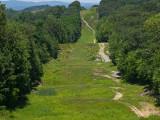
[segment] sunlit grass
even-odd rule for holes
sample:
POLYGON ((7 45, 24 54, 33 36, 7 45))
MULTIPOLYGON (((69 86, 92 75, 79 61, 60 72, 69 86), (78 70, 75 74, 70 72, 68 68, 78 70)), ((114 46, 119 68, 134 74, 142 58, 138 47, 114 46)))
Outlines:
POLYGON ((83 28, 81 33, 82 35, 79 40, 79 43, 93 43, 95 38, 93 33, 86 25, 85 26, 83 22, 83 28))
MULTIPOLYGON (((27 105, 23 108, 17 109, 11 112, 5 110, 0 112, 0 120, 140 120, 130 108, 120 102, 127 102, 138 107, 139 107, 139 102, 143 101, 153 103, 153 99, 148 96, 139 96, 143 91, 144 86, 134 85, 128 84, 122 81, 118 83, 111 79, 94 75, 96 71, 101 71, 102 74, 107 75, 112 75, 112 71, 116 71, 118 69, 111 63, 104 63, 95 60, 99 49, 98 44, 92 44, 93 34, 85 27, 83 27, 82 36, 78 42, 74 44, 70 44, 60 45, 61 51, 57 60, 52 60, 48 63, 44 65, 44 75, 42 79, 42 85, 39 86, 36 91, 34 91, 28 96, 29 100, 27 105), (112 88, 119 87, 119 91, 123 94, 123 98, 119 101, 114 101, 112 100, 115 95, 116 90, 112 88)), ((150 118, 141 120, 159 120, 159 117, 151 116, 150 118)))

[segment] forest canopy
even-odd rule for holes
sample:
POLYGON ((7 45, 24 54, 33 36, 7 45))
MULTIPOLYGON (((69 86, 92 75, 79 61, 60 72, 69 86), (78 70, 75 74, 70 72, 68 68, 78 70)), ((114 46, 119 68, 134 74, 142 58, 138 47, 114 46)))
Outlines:
POLYGON ((122 75, 125 80, 129 82, 143 84, 147 84, 149 89, 157 96, 158 100, 160 100, 160 62, 160 23, 160 0, 102 0, 100 4, 98 9, 99 17, 99 22, 97 26, 97 39, 100 43, 105 41, 110 43, 110 56, 114 64, 118 66, 118 68, 122 75))
POLYGON ((76 2, 71 3, 68 8, 63 6, 47 7, 42 10, 38 10, 38 8, 35 10, 26 10, 22 11, 6 10, 4 5, 0 4, 0 106, 4 105, 8 107, 16 107, 16 104, 20 99, 25 98, 26 94, 30 93, 35 86, 41 84, 41 78, 43 74, 43 69, 42 64, 46 63, 52 58, 57 58, 59 46, 58 48, 58 43, 71 43, 76 42, 79 38, 81 34, 81 26, 80 11, 81 7, 79 1, 74 1, 76 2))

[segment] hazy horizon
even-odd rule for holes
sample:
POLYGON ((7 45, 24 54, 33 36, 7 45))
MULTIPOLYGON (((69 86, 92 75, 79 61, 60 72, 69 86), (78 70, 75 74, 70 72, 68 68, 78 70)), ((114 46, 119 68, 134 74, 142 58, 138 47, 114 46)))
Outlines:
MULTIPOLYGON (((63 2, 67 2, 67 3, 75 1, 76 0, 0 0, 3 1, 18 1, 31 2, 42 2, 55 1, 63 2)), ((99 0, 77 0, 84 3, 99 3, 101 1, 99 0)))

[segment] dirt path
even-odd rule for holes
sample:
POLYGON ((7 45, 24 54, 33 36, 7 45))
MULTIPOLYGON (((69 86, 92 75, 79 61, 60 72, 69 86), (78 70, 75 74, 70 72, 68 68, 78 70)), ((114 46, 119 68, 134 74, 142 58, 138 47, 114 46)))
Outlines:
MULTIPOLYGON (((105 43, 99 43, 99 49, 100 47, 99 52, 99 57, 100 57, 102 61, 106 63, 111 61, 108 55, 105 54, 105 43)), ((95 31, 84 18, 85 17, 81 16, 82 21, 84 22, 89 29, 93 32, 93 36, 95 36, 95 31)), ((93 42, 96 43, 96 39, 94 39, 93 42)))
MULTIPOLYGON (((151 105, 147 103, 147 104, 141 106, 141 109, 140 109, 133 105, 129 103, 120 101, 123 96, 123 94, 117 90, 116 91, 116 93, 112 100, 116 101, 126 106, 132 110, 130 111, 132 111, 139 117, 147 118, 148 117, 151 115, 160 115, 160 111, 157 109, 156 108, 154 105, 151 105)), ((105 52, 105 43, 99 43, 99 49, 98 56, 97 60, 101 59, 101 61, 106 63, 111 62, 110 58, 109 57, 105 52)), ((95 76, 99 76, 104 77, 115 80, 115 82, 118 82, 119 84, 119 80, 117 79, 112 79, 115 78, 120 78, 121 76, 117 74, 120 72, 116 71, 111 71, 113 72, 112 76, 96 73, 94 73, 95 76)), ((84 18, 82 15, 81 18, 85 25, 93 32, 93 36, 95 36, 95 31, 84 18)), ((96 43, 96 39, 95 40, 94 38, 93 43, 96 43)), ((117 87, 115 88, 117 89, 117 87)))
MULTIPOLYGON (((88 28, 93 32, 93 36, 95 36, 95 31, 84 18, 82 15, 81 18, 82 20, 88 28)), ((94 38, 93 43, 96 43, 96 39, 95 40, 94 38)))
POLYGON ((151 104, 143 102, 141 105, 141 109, 137 108, 136 106, 132 105, 129 103, 123 102, 119 102, 130 108, 131 110, 132 111, 139 117, 147 118, 152 115, 160 116, 160 110, 158 108, 151 104))
POLYGON ((113 99, 114 100, 116 101, 121 99, 123 96, 123 94, 119 92, 116 92, 116 94, 113 99))
POLYGON ((106 54, 105 53, 105 43, 99 43, 99 48, 100 46, 99 53, 99 57, 100 57, 102 61, 106 63, 111 61, 108 55, 106 54))
POLYGON ((139 117, 144 117, 143 113, 136 107, 130 104, 125 103, 135 114, 139 117))

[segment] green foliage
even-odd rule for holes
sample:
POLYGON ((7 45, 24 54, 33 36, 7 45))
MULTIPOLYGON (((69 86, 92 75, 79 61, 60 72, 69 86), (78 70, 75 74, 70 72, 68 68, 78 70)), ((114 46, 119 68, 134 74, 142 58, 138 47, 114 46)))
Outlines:
POLYGON ((157 0, 127 0, 129 1, 121 0, 102 0, 99 9, 99 13, 100 21, 97 27, 97 37, 98 41, 109 41, 110 46, 110 50, 111 56, 113 63, 117 65, 123 76, 127 81, 135 83, 145 84, 147 83, 152 90, 154 90, 156 95, 159 96, 160 94, 159 87, 160 89, 159 82, 159 74, 160 76, 159 70, 160 66, 159 62, 159 56, 160 46, 159 48, 160 40, 160 17, 159 13, 160 9, 160 2, 157 0))
POLYGON ((6 23, 6 20, 5 9, 4 5, 1 5, 0 3, 0 37, 3 36, 4 32, 4 27, 6 23))
POLYGON ((149 49, 152 53, 150 58, 152 61, 151 66, 152 64, 153 70, 153 74, 152 83, 151 85, 156 94, 158 98, 158 104, 160 104, 160 78, 159 80, 160 72, 160 62, 159 64, 160 56, 160 45, 159 47, 160 41, 160 14, 158 14, 153 16, 147 20, 146 21, 144 25, 144 29, 145 29, 147 36, 147 40, 146 38, 147 42, 146 44, 148 51, 149 49))
POLYGON ((58 43, 76 42, 79 39, 81 30, 80 7, 80 2, 74 2, 67 8, 59 6, 55 7, 47 7, 42 10, 38 10, 36 9, 40 9, 37 6, 35 11, 31 9, 30 10, 22 11, 5 10, 5 7, 2 5, 0 5, 0 106, 4 105, 8 107, 16 107, 20 103, 17 101, 24 99, 26 95, 32 90, 32 88, 40 84, 42 75, 43 75, 43 71, 42 64, 48 62, 52 58, 57 58, 58 50, 58 43), (5 13, 5 12, 7 13, 7 18, 5 13))
POLYGON ((15 23, 13 23, 6 26, 6 30, 4 38, 3 38, 5 42, 0 44, 2 44, 2 45, 0 49, 2 55, 0 68, 1 80, 1 92, 0 92, 4 97, 4 98, 1 104, 4 104, 9 106, 13 106, 15 101, 22 95, 27 93, 29 90, 31 86, 30 85, 29 70, 30 72, 30 64, 28 60, 29 59, 29 55, 27 50, 28 48, 28 43, 26 38, 23 33, 19 30, 18 25, 15 23))
POLYGON ((106 22, 106 18, 102 18, 104 19, 101 19, 98 23, 96 30, 96 37, 99 43, 100 42, 107 42, 108 41, 108 37, 110 33, 110 28, 111 30, 110 24, 109 24, 107 20, 106 22))

